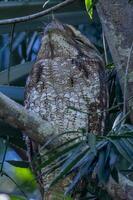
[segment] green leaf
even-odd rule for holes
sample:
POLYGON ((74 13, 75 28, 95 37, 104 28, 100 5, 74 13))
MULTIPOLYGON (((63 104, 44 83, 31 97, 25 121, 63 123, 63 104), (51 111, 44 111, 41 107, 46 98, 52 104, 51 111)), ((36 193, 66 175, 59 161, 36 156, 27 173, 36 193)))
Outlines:
POLYGON ((25 200, 27 199, 21 196, 11 195, 10 195, 10 200, 25 200))
MULTIPOLYGON (((132 158, 133 160, 133 146, 126 140, 128 139, 122 139, 121 138, 120 143, 123 147, 125 150, 126 152, 127 150, 127 152, 131 159, 132 158)), ((133 162, 133 161, 132 160, 132 162, 133 162)))
POLYGON ((107 69, 113 69, 115 67, 114 64, 115 63, 110 63, 105 66, 107 69))
MULTIPOLYGON (((81 133, 81 131, 77 131, 79 130, 75 131, 67 131, 63 132, 60 134, 54 136, 47 141, 41 148, 42 149, 46 149, 44 148, 48 147, 48 145, 56 141, 57 138, 58 140, 61 136, 65 135, 69 135, 73 134, 73 135, 77 133, 81 133)), ((77 137, 74 137, 76 138, 69 139, 68 142, 72 140, 73 142, 73 140, 77 140, 77 137)), ((79 139, 81 137, 79 136, 78 136, 79 139)))
POLYGON ((101 151, 100 153, 99 151, 99 156, 97 166, 97 174, 100 182, 104 184, 108 181, 108 177, 105 169, 105 163, 106 165, 105 161, 106 155, 106 151, 101 151))
POLYGON ((87 153, 88 149, 88 148, 84 150, 76 156, 72 158, 74 159, 70 160, 72 161, 68 163, 65 167, 66 168, 63 168, 60 172, 51 183, 49 187, 49 188, 58 182, 63 176, 67 175, 67 174, 73 167, 74 166, 78 163, 76 162, 79 162, 80 158, 81 160, 83 156, 87 153))
POLYGON ((92 19, 93 15, 93 5, 92 0, 85 0, 85 3, 86 9, 91 19, 92 19))
POLYGON ((114 166, 115 167, 118 157, 118 155, 116 153, 114 148, 116 147, 113 148, 111 145, 111 149, 109 157, 109 165, 111 170, 113 170, 114 166))
POLYGON ((119 140, 114 140, 110 139, 109 139, 111 143, 112 141, 112 143, 116 148, 119 153, 128 161, 131 163, 132 163, 132 159, 127 152, 124 147, 120 142, 119 140))
POLYGON ((44 150, 43 155, 41 155, 38 153, 35 154, 32 161, 32 165, 34 165, 39 158, 39 161, 41 157, 43 159, 44 157, 46 161, 46 156, 48 160, 52 155, 55 155, 61 151, 67 149, 67 147, 69 147, 74 144, 76 144, 75 141, 80 138, 78 137, 74 137, 76 138, 73 138, 63 143, 60 144, 62 145, 58 145, 58 146, 48 150, 44 149, 44 147, 46 147, 46 145, 50 143, 48 143, 41 147, 41 151, 42 151, 44 150))
POLYGON ((107 163, 110 155, 111 149, 111 144, 110 142, 107 146, 106 150, 105 161, 105 165, 107 163))
MULTIPOLYGON (((77 174, 76 172, 76 175, 71 183, 68 187, 66 191, 65 190, 65 194, 69 194, 80 180, 87 174, 88 174, 90 169, 90 172, 93 164, 93 168, 95 166, 94 161, 95 157, 94 153, 90 153, 89 155, 88 151, 83 158, 74 166, 76 169, 76 165, 80 164, 79 163, 80 161, 82 165, 79 170, 77 174), (86 161, 84 162, 84 158, 86 157, 88 159, 85 159, 86 161)), ((88 176, 89 178, 89 175, 88 176)))
POLYGON ((23 168, 28 168, 29 166, 29 162, 23 161, 7 160, 5 161, 12 165, 16 167, 23 168))
POLYGON ((128 136, 127 140, 132 146, 133 149, 133 139, 129 137, 128 136))
POLYGON ((63 156, 61 155, 66 156, 67 156, 69 152, 70 152, 81 144, 83 142, 77 142, 77 143, 70 146, 59 152, 51 152, 51 154, 48 158, 48 159, 41 163, 36 170, 43 169, 41 168, 45 167, 49 165, 61 157, 63 156))
POLYGON ((119 182, 119 178, 117 169, 116 168, 112 168, 114 169, 111 171, 111 174, 114 180, 118 183, 119 182))
POLYGON ((94 152, 96 155, 97 150, 96 149, 96 136, 93 134, 89 133, 88 138, 88 142, 92 152, 94 152))

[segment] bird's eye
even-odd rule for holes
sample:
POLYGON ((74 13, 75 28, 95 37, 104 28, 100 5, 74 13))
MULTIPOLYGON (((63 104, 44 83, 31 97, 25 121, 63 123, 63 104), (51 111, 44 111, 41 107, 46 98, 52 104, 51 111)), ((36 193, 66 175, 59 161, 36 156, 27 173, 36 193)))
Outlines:
POLYGON ((83 41, 79 38, 74 39, 76 40, 76 42, 80 43, 78 44, 83 44, 83 41))

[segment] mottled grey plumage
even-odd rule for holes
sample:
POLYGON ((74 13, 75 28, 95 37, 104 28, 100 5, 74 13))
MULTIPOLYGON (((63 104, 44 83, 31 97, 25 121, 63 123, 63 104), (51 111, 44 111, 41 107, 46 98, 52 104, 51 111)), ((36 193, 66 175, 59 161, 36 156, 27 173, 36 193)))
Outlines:
MULTIPOLYGON (((42 119, 46 119, 52 123, 56 128, 56 133, 58 134, 62 132, 82 128, 94 134, 99 134, 103 133, 105 126, 105 111, 107 104, 107 94, 105 80, 104 64, 96 48, 91 44, 89 40, 73 27, 69 25, 64 25, 55 20, 45 28, 41 46, 37 59, 27 80, 26 88, 25 107, 29 110, 42 117, 42 119), (74 110, 69 107, 77 108, 74 110), (84 111, 80 113, 78 110, 84 111)), ((65 134, 61 140, 65 140, 76 135, 65 134)))

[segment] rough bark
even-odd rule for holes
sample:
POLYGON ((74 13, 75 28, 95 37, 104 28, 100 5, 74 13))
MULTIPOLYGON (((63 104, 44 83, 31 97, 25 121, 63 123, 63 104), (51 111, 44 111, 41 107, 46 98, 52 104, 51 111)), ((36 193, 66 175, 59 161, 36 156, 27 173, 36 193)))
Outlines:
MULTIPOLYGON (((111 53, 113 60, 117 70, 121 86, 125 99, 124 98, 125 101, 133 96, 133 48, 131 52, 131 47, 133 43, 133 3, 132 3, 127 0, 99 0, 97 4, 97 10, 102 24, 103 30, 105 34, 111 53)), ((131 99, 128 103, 128 109, 132 109, 133 107, 133 100, 131 99)), ((130 117, 132 124, 133 122, 133 112, 132 110, 130 117)))
MULTIPOLYGON (((107 40, 111 53, 112 57, 118 73, 120 84, 123 92, 124 98, 125 103, 127 99, 131 99, 130 101, 128 101, 127 107, 130 111, 133 107, 133 103, 131 98, 133 95, 133 51, 132 47, 133 43, 133 5, 131 2, 130 4, 128 0, 99 0, 96 7, 102 24, 103 30, 107 40)), ((107 185, 106 184, 106 188, 108 192, 112 197, 112 198, 117 200, 120 199, 130 200, 133 199, 133 183, 121 174, 119 174, 119 184, 114 181, 111 177, 107 185)), ((131 111, 130 117, 132 124, 133 122, 133 111, 132 111, 131 111)))

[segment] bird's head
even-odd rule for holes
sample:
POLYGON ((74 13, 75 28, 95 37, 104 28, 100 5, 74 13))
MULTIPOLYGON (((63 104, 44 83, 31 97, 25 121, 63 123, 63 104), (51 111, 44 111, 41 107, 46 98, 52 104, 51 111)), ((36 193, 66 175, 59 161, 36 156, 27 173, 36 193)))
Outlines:
POLYGON ((73 30, 68 26, 70 25, 63 24, 57 20, 54 19, 51 23, 46 26, 44 30, 44 34, 42 38, 42 42, 40 51, 39 56, 40 57, 46 58, 53 57, 74 57, 78 55, 78 51, 75 45, 75 43, 74 38, 75 38, 73 30))
POLYGON ((90 56, 90 58, 97 57, 99 57, 96 49, 91 42, 80 33, 81 32, 77 30, 72 26, 67 24, 63 24, 57 20, 55 18, 53 21, 46 26, 44 30, 44 34, 42 38, 42 42, 38 57, 41 58, 51 58, 51 59, 55 57, 73 58, 77 57, 80 55, 90 56))

